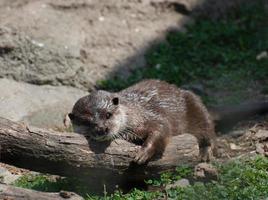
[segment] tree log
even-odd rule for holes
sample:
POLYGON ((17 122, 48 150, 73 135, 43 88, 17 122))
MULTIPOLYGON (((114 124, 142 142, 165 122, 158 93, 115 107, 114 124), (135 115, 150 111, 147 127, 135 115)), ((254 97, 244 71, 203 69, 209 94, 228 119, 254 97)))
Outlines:
POLYGON ((8 185, 2 184, 0 184, 0 199, 7 200, 53 200, 62 200, 66 199, 71 200, 82 200, 83 198, 72 192, 60 191, 62 192, 56 193, 52 193, 42 192, 26 189, 16 187, 8 185))
POLYGON ((171 139, 163 154, 157 156, 145 165, 141 166, 135 165, 132 161, 136 153, 140 147, 136 145, 123 140, 116 140, 108 143, 92 141, 82 135, 70 132, 57 132, 50 130, 41 129, 33 127, 28 127, 22 124, 16 123, 0 117, 0 160, 5 163, 32 170, 64 176, 79 177, 89 177, 89 180, 97 181, 92 187, 105 184, 109 186, 125 183, 125 181, 130 179, 137 180, 142 180, 145 178, 149 178, 161 171, 174 168, 174 167, 185 164, 190 165, 196 164, 198 160, 199 149, 197 141, 194 136, 187 134, 175 136, 171 139))

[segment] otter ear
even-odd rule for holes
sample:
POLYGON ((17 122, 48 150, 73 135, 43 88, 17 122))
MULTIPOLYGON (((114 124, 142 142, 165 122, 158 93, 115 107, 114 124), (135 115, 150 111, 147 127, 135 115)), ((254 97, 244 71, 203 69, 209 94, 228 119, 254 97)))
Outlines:
POLYGON ((112 100, 113 105, 118 105, 119 103, 119 98, 118 97, 114 97, 112 100))
POLYGON ((75 119, 74 118, 74 115, 71 113, 69 113, 68 116, 70 119, 71 120, 75 119))

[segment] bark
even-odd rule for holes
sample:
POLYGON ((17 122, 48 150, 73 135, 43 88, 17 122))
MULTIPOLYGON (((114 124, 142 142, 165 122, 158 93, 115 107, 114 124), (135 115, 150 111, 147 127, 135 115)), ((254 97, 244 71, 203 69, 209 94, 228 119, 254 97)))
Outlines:
POLYGON ((116 140, 109 143, 99 143, 90 140, 79 134, 68 132, 57 132, 50 130, 41 129, 33 127, 28 127, 22 124, 16 123, 0 117, 0 160, 3 162, 28 169, 37 171, 65 176, 89 178, 97 183, 92 186, 107 184, 105 185, 114 185, 122 183, 129 179, 138 180, 151 177, 159 172, 184 164, 192 165, 197 162, 199 153, 198 144, 196 138, 191 135, 187 134, 176 136, 171 139, 163 155, 158 155, 151 161, 144 166, 138 166, 132 163, 132 161, 139 147, 136 145, 123 140, 116 140))
POLYGON ((0 199, 7 200, 38 200, 64 200, 62 199, 70 200, 82 200, 83 198, 72 192, 60 191, 62 192, 56 193, 52 193, 42 192, 26 189, 16 187, 8 185, 2 184, 0 184, 0 199))

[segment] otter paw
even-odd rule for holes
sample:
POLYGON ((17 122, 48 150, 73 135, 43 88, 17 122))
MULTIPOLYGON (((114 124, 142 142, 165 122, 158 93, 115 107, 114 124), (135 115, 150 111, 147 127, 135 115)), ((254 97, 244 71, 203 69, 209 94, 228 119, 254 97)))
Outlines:
POLYGON ((215 160, 215 158, 214 158, 212 149, 209 145, 209 147, 205 147, 201 149, 200 148, 200 152, 201 162, 209 162, 215 160))
POLYGON ((138 152, 134 159, 134 162, 138 164, 143 164, 147 162, 151 156, 150 155, 148 151, 147 151, 143 148, 141 148, 138 152))

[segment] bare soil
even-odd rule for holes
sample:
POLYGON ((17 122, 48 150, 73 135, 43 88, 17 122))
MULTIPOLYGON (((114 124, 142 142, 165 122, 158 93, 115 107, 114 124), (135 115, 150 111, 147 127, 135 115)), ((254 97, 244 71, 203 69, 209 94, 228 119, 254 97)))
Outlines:
POLYGON ((171 30, 184 30, 184 25, 193 19, 191 14, 200 11, 216 17, 231 5, 235 4, 242 0, 229 0, 224 2, 215 0, 108 0, 14 0, 0 0, 0 76, 35 84, 68 85, 88 90, 98 81, 117 73, 124 75, 129 74, 133 68, 146 66, 144 56, 148 48, 159 41, 163 41, 167 32, 171 30))
POLYGON ((150 46, 152 42, 163 39, 166 31, 171 28, 180 29, 189 18, 175 10, 177 4, 168 1, 114 0, 107 1, 103 0, 44 0, 40 1, 30 0, 18 0, 14 1, 0 0, 0 34, 4 41, 0 40, 1 57, 0 77, 7 77, 36 84, 69 85, 86 89, 93 85, 98 80, 103 79, 118 68, 124 66, 124 72, 129 72, 130 69, 136 66, 144 66, 145 62, 144 57, 145 50, 150 46))

